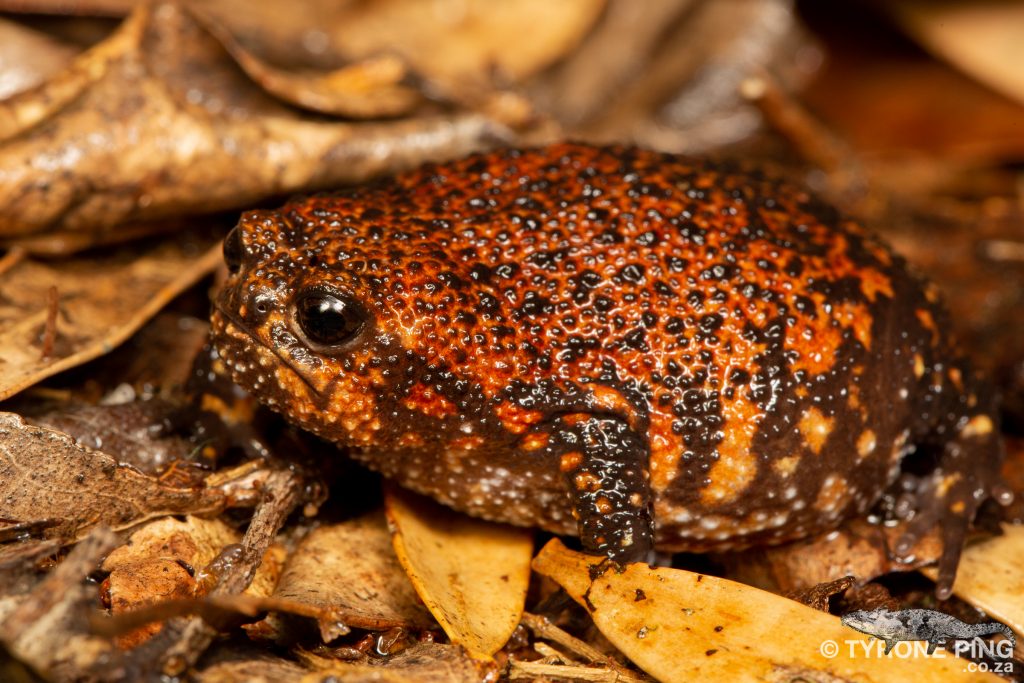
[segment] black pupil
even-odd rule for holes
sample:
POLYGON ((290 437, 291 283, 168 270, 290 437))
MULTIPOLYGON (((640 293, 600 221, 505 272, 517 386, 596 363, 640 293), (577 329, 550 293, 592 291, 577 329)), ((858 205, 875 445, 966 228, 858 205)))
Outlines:
POLYGON ((225 239, 223 245, 223 254, 225 262, 230 272, 234 273, 240 270, 243 252, 240 232, 237 227, 231 230, 225 239))
POLYGON ((307 294, 299 300, 296 310, 297 321, 302 331, 309 340, 315 343, 327 346, 339 345, 352 338, 359 330, 364 320, 361 310, 356 305, 330 293, 316 292, 307 294))

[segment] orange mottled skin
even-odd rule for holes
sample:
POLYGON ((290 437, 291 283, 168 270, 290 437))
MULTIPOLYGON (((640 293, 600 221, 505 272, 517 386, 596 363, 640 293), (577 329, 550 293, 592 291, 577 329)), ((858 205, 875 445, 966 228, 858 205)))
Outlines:
POLYGON ((640 559, 654 541, 659 549, 704 551, 788 540, 826 531, 872 505, 899 474, 902 459, 916 444, 937 449, 939 464, 917 491, 919 509, 908 543, 937 521, 947 525, 942 581, 950 582, 966 527, 993 484, 1000 451, 990 402, 945 335, 945 316, 930 287, 908 273, 902 261, 870 234, 794 185, 746 166, 723 165, 628 148, 599 148, 568 144, 541 149, 497 152, 426 167, 365 187, 293 201, 279 210, 246 212, 233 238, 232 276, 219 298, 213 320, 216 344, 238 382, 300 426, 349 447, 355 457, 401 483, 470 514, 565 533, 581 532, 586 546, 620 560, 640 559), (314 343, 296 312, 312 293, 340 300, 359 329, 337 346, 314 343))

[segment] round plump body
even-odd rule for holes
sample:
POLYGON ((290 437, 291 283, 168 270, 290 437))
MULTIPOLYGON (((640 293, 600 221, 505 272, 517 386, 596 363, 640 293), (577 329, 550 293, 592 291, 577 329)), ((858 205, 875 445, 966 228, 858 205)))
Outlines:
MULTIPOLYGON (((989 404, 977 395, 971 375, 950 345, 934 290, 910 274, 902 261, 870 234, 796 185, 745 165, 714 163, 641 150, 564 144, 540 149, 499 151, 421 169, 357 189, 292 201, 278 211, 248 212, 231 240, 235 273, 218 300, 213 326, 219 350, 238 382, 300 426, 347 446, 355 457, 400 483, 476 516, 574 534, 574 496, 588 489, 599 515, 612 489, 654 520, 656 546, 671 550, 727 549, 797 538, 824 531, 873 504, 898 474, 902 457, 915 445, 994 439, 989 404), (616 479, 579 465, 581 447, 587 462, 618 463, 610 453, 642 453, 639 464, 616 479), (606 425, 596 442, 574 426, 596 420, 606 425)), ((972 450, 973 470, 937 469, 932 506, 953 507, 969 519, 988 488, 997 457, 982 461, 972 450)))

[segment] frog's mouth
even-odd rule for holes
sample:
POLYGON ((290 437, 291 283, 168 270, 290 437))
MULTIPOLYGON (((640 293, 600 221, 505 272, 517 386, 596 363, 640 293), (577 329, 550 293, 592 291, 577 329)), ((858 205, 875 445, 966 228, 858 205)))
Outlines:
POLYGON ((225 364, 229 369, 235 381, 250 391, 263 390, 261 375, 254 379, 247 376, 247 369, 230 361, 228 357, 232 355, 230 346, 237 346, 241 356, 260 358, 255 363, 260 366, 266 366, 260 361, 272 359, 284 364, 291 372, 307 389, 311 396, 319 400, 323 398, 323 392, 314 385, 295 364, 293 360, 280 350, 267 344, 233 313, 216 301, 211 317, 212 341, 225 364))

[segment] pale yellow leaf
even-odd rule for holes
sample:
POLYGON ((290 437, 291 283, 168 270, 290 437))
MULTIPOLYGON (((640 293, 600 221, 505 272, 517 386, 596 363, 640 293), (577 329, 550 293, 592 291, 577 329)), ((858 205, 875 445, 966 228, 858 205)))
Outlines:
POLYGON ((967 672, 968 662, 944 652, 938 657, 926 657, 908 648, 906 657, 881 655, 874 642, 866 654, 867 637, 842 625, 838 618, 777 595, 724 579, 681 570, 632 564, 620 573, 609 569, 592 581, 589 573, 595 557, 569 550, 557 538, 548 543, 535 560, 533 569, 557 582, 590 613, 600 632, 642 669, 662 681, 712 680, 745 681, 779 681, 783 680, 885 682, 911 679, 919 683, 935 682, 1001 680, 993 675, 967 672))
POLYGON ((1024 103, 1024 3, 1001 0, 972 0, 968 2, 936 2, 932 0, 896 0, 883 4, 896 18, 904 29, 931 51, 995 90, 1024 103))
POLYGON ((504 646, 521 619, 529 580, 532 551, 532 533, 528 530, 467 517, 402 489, 395 488, 386 493, 385 504, 389 522, 392 526, 394 547, 400 561, 421 598, 453 642, 462 645, 474 658, 487 659, 504 646))
MULTIPOLYGON (((967 547, 962 554, 953 590, 957 596, 983 610, 992 617, 1011 627, 1019 636, 1024 634, 1024 541, 1024 526, 1005 524, 1003 528, 1004 534, 967 547)), ((921 571, 934 580, 938 574, 934 568, 928 568, 921 571)))

